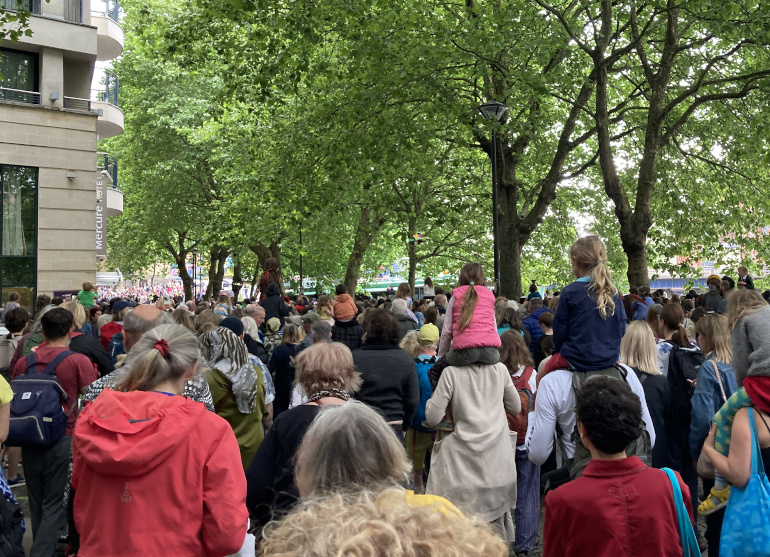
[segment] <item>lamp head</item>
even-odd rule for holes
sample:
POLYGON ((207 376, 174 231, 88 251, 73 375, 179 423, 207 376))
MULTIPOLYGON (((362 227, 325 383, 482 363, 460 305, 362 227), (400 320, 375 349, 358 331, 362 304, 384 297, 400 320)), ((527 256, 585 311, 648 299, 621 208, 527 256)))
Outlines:
POLYGON ((478 106, 479 111, 486 120, 500 121, 507 112, 508 108, 506 105, 493 101, 478 106))

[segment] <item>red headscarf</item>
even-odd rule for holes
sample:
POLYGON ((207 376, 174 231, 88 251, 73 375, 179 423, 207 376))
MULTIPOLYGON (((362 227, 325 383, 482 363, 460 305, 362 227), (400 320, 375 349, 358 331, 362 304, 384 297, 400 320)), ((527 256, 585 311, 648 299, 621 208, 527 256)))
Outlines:
POLYGON ((770 413, 770 377, 766 376, 747 376, 742 383, 750 399, 756 408, 766 413, 770 413))

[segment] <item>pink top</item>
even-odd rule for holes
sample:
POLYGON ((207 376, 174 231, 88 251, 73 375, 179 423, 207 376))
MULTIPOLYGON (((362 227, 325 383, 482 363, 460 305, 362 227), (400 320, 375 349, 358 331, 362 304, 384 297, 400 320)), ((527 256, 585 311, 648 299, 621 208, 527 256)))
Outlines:
POLYGON ((489 289, 483 286, 474 286, 478 298, 470 324, 465 330, 459 332, 459 323, 465 299, 465 294, 470 287, 466 285, 454 289, 452 298, 447 308, 439 351, 439 357, 443 356, 450 350, 450 340, 452 349, 459 350, 487 347, 498 348, 501 344, 500 337, 498 333, 494 310, 495 296, 489 289))

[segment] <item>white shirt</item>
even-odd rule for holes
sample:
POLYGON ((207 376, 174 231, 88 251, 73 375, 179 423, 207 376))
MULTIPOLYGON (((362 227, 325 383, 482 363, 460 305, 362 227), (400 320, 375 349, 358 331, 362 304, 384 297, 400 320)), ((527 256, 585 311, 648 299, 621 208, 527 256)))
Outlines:
MULTIPOLYGON (((561 442, 565 448, 567 458, 574 457, 575 443, 570 439, 576 424, 576 416, 574 411, 575 397, 572 385, 572 372, 565 370, 555 370, 542 378, 536 400, 535 411, 529 414, 527 438, 525 445, 529 451, 529 459, 537 465, 543 465, 553 450, 556 437, 556 428, 557 422, 561 431, 561 442)), ((642 419, 650 436, 651 446, 654 446, 656 437, 650 414, 647 407, 646 400, 642 386, 633 370, 624 365, 627 371, 627 381, 630 388, 641 400, 642 412, 642 419)), ((560 451, 557 451, 557 465, 562 466, 560 451)))

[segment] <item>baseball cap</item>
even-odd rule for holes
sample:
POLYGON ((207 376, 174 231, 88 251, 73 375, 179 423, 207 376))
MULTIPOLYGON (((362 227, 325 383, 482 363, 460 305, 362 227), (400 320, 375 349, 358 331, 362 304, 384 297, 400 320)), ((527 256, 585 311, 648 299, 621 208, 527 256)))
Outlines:
POLYGON ((266 324, 266 328, 269 332, 273 333, 277 332, 280 328, 280 321, 278 318, 274 317, 267 320, 266 324))
POLYGON ((239 336, 244 333, 244 328, 243 324, 241 320, 233 316, 229 316, 222 320, 219 324, 220 327, 224 327, 232 331, 235 335, 239 336))
POLYGON ((124 300, 120 300, 114 304, 112 308, 115 313, 119 312, 127 308, 131 308, 135 307, 135 303, 124 300))
POLYGON ((440 336, 438 328, 434 325, 430 323, 427 323, 420 328, 418 338, 421 345, 428 346, 432 345, 438 342, 440 336))
POLYGON ((305 314, 301 317, 302 322, 312 324, 317 322, 321 319, 319 314, 313 311, 312 311, 305 314))

